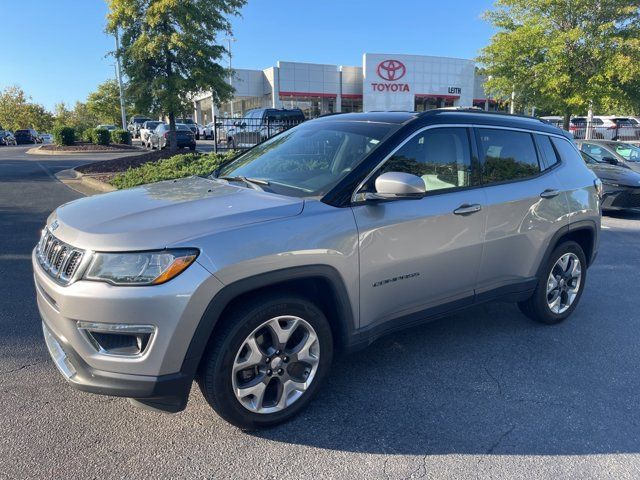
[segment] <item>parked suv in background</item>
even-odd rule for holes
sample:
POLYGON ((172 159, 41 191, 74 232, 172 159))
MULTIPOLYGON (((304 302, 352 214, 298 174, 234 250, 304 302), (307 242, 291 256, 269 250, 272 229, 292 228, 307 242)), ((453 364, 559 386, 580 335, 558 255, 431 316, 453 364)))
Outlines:
POLYGON ((235 128, 229 135, 227 143, 230 148, 238 147, 243 148, 251 147, 280 132, 304 122, 305 118, 301 109, 284 109, 262 108, 247 111, 242 119, 237 119, 234 123, 235 128))
POLYGON ((140 116, 136 115, 131 118, 128 125, 128 129, 131 134, 132 138, 138 138, 140 135, 140 130, 142 126, 146 121, 149 121, 153 119, 144 116, 140 116))
POLYGON ((6 146, 13 145, 17 145, 17 144, 16 140, 11 131, 7 130, 0 129, 0 145, 4 145, 6 146))
POLYGON ((32 144, 41 143, 41 139, 39 137, 37 132, 33 129, 21 129, 15 131, 14 136, 17 144, 32 144))
POLYGON ((133 398, 137 404, 172 412, 185 408, 194 377, 208 402, 224 419, 244 429, 274 425, 295 415, 311 400, 327 374, 335 352, 362 349, 382 335, 458 309, 494 299, 513 301, 532 319, 551 325, 563 321, 576 309, 599 246, 601 185, 565 132, 536 119, 468 110, 434 110, 422 113, 354 113, 319 118, 289 129, 224 164, 211 176, 167 181, 73 201, 51 213, 33 256, 36 291, 47 346, 62 375, 79 390, 133 398))
POLYGON ((147 121, 142 124, 139 132, 140 138, 143 145, 148 148, 151 148, 150 137, 152 133, 160 124, 164 124, 164 122, 158 121, 147 121))

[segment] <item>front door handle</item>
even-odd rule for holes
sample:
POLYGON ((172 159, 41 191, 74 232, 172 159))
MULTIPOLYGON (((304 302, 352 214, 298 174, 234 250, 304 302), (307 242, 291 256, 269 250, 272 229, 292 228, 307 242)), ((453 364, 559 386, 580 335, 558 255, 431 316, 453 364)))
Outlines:
POLYGON ((459 215, 468 215, 474 213, 475 213, 481 210, 481 205, 477 204, 464 204, 459 207, 453 211, 454 214, 459 215))
POLYGON ((560 193, 560 191, 555 189, 545 189, 540 195, 541 198, 552 198, 558 196, 560 193))

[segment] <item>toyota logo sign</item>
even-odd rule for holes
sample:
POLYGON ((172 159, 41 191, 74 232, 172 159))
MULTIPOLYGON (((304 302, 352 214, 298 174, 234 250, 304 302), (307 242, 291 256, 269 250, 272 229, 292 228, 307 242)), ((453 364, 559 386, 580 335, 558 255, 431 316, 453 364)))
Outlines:
POLYGON ((405 65, 401 62, 397 60, 389 59, 390 60, 385 60, 379 63, 377 67, 377 72, 378 76, 384 80, 391 81, 395 81, 401 79, 406 73, 406 69, 405 65))

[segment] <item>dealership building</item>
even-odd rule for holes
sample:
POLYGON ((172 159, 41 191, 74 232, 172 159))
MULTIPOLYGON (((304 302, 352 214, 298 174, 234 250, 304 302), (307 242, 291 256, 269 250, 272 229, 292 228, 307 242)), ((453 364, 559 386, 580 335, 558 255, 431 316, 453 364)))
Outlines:
POLYGON ((235 69, 231 81, 236 93, 232 101, 215 106, 213 92, 204 92, 194 98, 194 113, 198 123, 205 124, 210 122, 214 114, 220 117, 241 117, 250 109, 263 107, 282 108, 301 108, 308 119, 329 113, 389 110, 420 111, 443 107, 462 106, 475 106, 485 109, 495 109, 496 103, 485 95, 483 87, 484 79, 476 73, 474 60, 418 55, 382 54, 364 53, 362 66, 348 66, 279 61, 276 66, 261 70, 235 69))

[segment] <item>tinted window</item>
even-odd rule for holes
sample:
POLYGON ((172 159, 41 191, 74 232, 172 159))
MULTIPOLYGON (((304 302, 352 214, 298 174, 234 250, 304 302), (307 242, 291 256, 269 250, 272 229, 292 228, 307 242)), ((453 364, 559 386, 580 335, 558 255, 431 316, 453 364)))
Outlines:
POLYGON ((544 160, 545 169, 549 168, 558 163, 558 159, 554 148, 552 144, 549 136, 543 135, 535 135, 544 160))
POLYGON ((521 179, 533 176, 539 173, 540 169, 535 148, 532 137, 529 133, 508 130, 488 129, 478 129, 478 135, 484 160, 482 167, 482 174, 484 183, 490 183, 521 179))
MULTIPOLYGON (((475 184, 471 177, 471 170, 469 140, 467 130, 462 128, 438 128, 427 130, 413 137, 389 159, 375 177, 382 173, 389 172, 405 172, 421 177, 424 181, 427 192, 437 190, 469 186, 475 184)), ((372 189, 372 182, 367 188, 372 189)))
POLYGON ((552 137, 552 142, 562 160, 569 164, 573 162, 584 162, 581 156, 575 147, 573 143, 568 140, 563 139, 556 137, 552 137))

